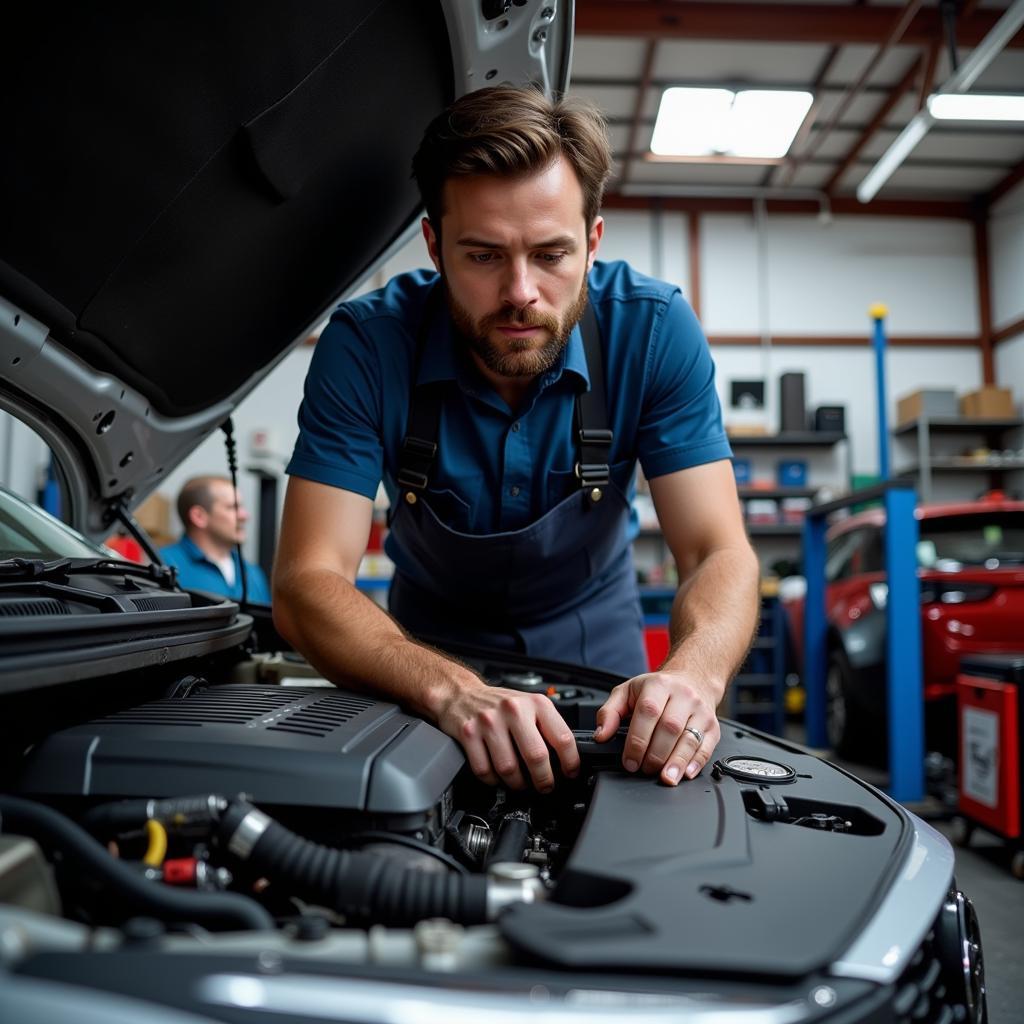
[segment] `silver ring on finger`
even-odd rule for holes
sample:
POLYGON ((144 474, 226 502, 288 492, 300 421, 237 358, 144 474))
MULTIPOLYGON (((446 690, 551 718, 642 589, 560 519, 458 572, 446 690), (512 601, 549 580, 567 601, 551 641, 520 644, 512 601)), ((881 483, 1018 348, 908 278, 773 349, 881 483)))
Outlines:
POLYGON ((699 747, 703 740, 703 733, 699 729, 691 727, 686 727, 684 731, 691 733, 695 738, 699 747))

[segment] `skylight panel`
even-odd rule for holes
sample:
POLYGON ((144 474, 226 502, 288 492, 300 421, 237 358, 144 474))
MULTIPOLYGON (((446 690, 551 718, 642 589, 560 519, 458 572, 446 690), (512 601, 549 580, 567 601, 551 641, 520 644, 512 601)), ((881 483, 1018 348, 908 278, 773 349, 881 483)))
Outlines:
POLYGON ((779 158, 787 153, 812 103, 812 95, 807 92, 791 90, 743 90, 736 92, 718 88, 672 87, 663 92, 651 144, 652 153, 661 157, 728 156, 751 158, 779 158))

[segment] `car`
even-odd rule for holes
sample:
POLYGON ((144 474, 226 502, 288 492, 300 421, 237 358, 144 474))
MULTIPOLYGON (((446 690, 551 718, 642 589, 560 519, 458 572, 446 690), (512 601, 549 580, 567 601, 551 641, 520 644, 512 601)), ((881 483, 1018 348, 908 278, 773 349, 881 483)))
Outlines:
MULTIPOLYGON (((917 557, 921 599, 923 692, 926 703, 926 735, 929 748, 948 757, 956 757, 955 689, 960 659, 964 655, 1009 653, 1021 650, 1020 622, 1024 620, 1024 502, 1009 500, 1000 492, 991 492, 978 501, 920 505, 915 511, 919 534, 917 557)), ((853 515, 831 527, 826 538, 826 616, 828 625, 827 724, 829 744, 842 755, 872 763, 886 754, 877 741, 886 736, 886 602, 888 592, 884 560, 885 510, 876 507, 853 515)), ((804 608, 803 587, 782 587, 793 647, 802 661, 804 608)))
POLYGON ((275 633, 270 609, 180 587, 168 566, 126 562, 100 543, 117 523, 152 548, 130 513, 185 455, 220 426, 260 378, 415 226, 419 206, 407 170, 421 127, 458 93, 490 81, 531 79, 549 90, 566 86, 573 6, 556 0, 477 4, 386 1, 366 4, 129 6, 113 11, 75 4, 59 17, 25 4, 11 15, 3 94, 19 98, 6 129, 0 210, 0 404, 45 438, 53 454, 64 522, 4 490, 0 505, 0 1020, 34 1021, 513 1020, 530 1013, 552 1023, 601 1020, 776 1023, 985 1019, 984 963, 977 915, 955 882, 953 850, 940 834, 879 791, 798 746, 726 719, 713 765, 678 788, 621 771, 622 734, 600 746, 591 739, 597 710, 620 679, 591 669, 449 644, 448 649, 493 683, 548 694, 576 734, 583 770, 547 795, 483 786, 452 739, 394 704, 324 680, 275 633))

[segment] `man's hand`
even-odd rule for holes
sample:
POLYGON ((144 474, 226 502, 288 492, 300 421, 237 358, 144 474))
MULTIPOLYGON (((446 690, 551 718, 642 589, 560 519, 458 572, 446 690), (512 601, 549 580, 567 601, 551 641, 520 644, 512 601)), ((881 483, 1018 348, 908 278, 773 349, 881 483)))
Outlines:
POLYGON ((571 779, 579 773, 580 761, 573 734, 547 696, 494 687, 481 683, 479 687, 460 687, 437 711, 437 725, 462 745, 474 774, 487 784, 495 785, 501 782, 512 789, 526 789, 522 766, 526 768, 533 786, 544 794, 554 788, 554 778, 548 747, 556 752, 564 774, 571 779))
POLYGON ((597 712, 598 725, 594 735, 598 743, 611 739, 625 717, 632 716, 623 752, 623 766, 630 772, 641 770, 648 775, 660 772, 662 782, 675 786, 683 777, 694 778, 709 761, 721 734, 715 710, 720 694, 713 684, 696 682, 691 675, 676 671, 663 670, 636 676, 616 686, 607 701, 597 712), (700 743, 697 737, 689 729, 701 733, 700 743))

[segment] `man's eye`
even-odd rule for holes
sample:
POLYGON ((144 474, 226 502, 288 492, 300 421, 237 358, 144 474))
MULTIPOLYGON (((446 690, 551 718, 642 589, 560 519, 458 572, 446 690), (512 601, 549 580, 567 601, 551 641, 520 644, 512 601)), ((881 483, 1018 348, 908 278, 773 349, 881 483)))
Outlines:
POLYGON ((492 252, 484 252, 480 253, 469 253, 469 259, 473 262, 479 264, 484 264, 492 262, 496 259, 496 254, 492 252))
POLYGON ((550 264, 558 264, 564 259, 567 254, 564 252, 557 252, 541 253, 540 257, 543 262, 550 264))

